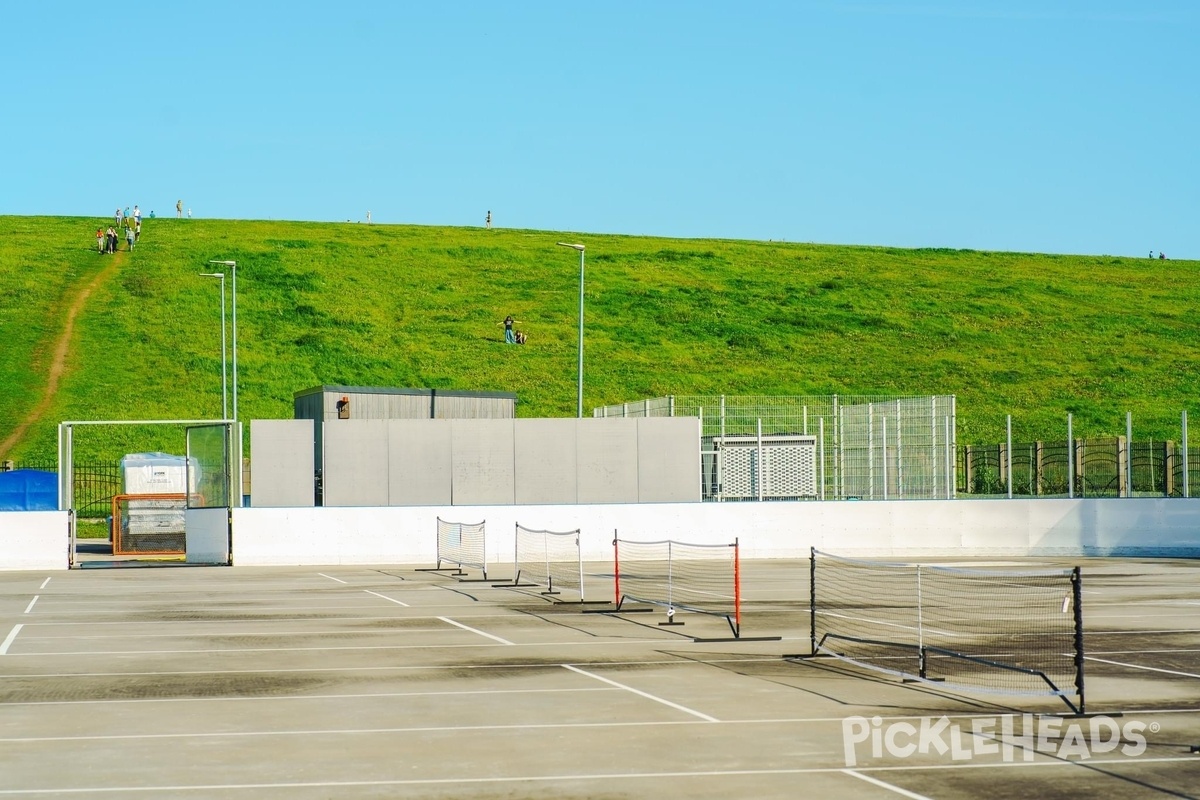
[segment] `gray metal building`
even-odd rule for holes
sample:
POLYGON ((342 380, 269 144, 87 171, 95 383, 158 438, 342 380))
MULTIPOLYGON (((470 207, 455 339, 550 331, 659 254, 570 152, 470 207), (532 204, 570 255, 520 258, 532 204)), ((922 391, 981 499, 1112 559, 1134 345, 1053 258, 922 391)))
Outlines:
POLYGON ((295 392, 294 397, 294 419, 313 420, 314 462, 318 469, 324 462, 324 443, 323 426, 343 420, 452 419, 514 419, 517 396, 512 393, 419 388, 398 388, 322 385, 295 392))

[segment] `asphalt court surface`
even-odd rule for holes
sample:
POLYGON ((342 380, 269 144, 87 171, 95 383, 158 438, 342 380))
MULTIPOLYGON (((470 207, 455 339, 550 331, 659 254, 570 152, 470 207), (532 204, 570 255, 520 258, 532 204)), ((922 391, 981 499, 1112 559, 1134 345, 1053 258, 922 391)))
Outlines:
MULTIPOLYGON (((835 661, 783 659, 808 649, 808 564, 803 561, 743 561, 742 641, 730 641, 726 620, 680 612, 681 626, 661 626, 662 612, 607 615, 604 607, 549 602, 534 589, 501 588, 504 567, 489 569, 489 581, 464 581, 410 566, 249 568, 184 567, 0 573, 0 797, 512 798, 1015 798, 1200 797, 1200 686, 1200 563, 1185 560, 1082 559, 1084 599, 1088 708, 1123 730, 1099 753, 1085 720, 1048 717, 1043 744, 1002 733, 1004 719, 1021 728, 1020 711, 1060 712, 1062 701, 961 694, 872 674, 835 661), (884 742, 913 744, 922 724, 932 732, 924 752, 893 754, 884 742)), ((608 598, 605 564, 588 565, 588 599, 608 598)))

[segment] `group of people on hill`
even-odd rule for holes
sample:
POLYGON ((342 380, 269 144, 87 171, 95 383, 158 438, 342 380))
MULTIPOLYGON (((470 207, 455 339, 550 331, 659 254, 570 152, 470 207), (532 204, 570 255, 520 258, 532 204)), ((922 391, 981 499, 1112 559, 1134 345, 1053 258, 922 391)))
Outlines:
MULTIPOLYGON (((132 251, 136 242, 140 239, 142 220, 142 213, 139 207, 135 204, 131 212, 127 206, 124 210, 117 208, 114 215, 114 223, 105 230, 102 226, 96 230, 97 249, 99 253, 115 253, 118 249, 122 235, 127 242, 127 250, 132 251)), ((154 213, 150 212, 150 217, 154 218, 154 213)))

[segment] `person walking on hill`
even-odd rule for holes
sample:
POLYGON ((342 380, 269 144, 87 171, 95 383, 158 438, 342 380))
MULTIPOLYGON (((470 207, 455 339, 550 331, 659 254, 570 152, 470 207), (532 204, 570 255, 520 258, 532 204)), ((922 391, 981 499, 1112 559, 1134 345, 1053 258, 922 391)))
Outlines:
POLYGON ((116 246, 117 236, 114 227, 110 226, 105 233, 105 253, 116 253, 116 246))
POLYGON ((98 253, 102 254, 104 253, 105 237, 104 228, 98 228, 96 232, 96 238, 98 253))
POLYGON ((486 216, 485 222, 487 230, 492 228, 492 215, 490 210, 488 210, 486 216))
POLYGON ((117 208, 115 212, 114 219, 114 226, 119 228, 121 226, 122 218, 122 212, 120 208, 117 208))
POLYGON ((176 207, 177 214, 177 218, 182 218, 183 214, 183 206, 181 198, 180 200, 177 200, 176 207))
POLYGON ((140 226, 141 218, 141 213, 139 208, 136 204, 133 208, 133 216, 135 227, 140 226))
POLYGON ((128 251, 132 252, 134 248, 135 236, 134 228, 126 226, 125 231, 128 251))

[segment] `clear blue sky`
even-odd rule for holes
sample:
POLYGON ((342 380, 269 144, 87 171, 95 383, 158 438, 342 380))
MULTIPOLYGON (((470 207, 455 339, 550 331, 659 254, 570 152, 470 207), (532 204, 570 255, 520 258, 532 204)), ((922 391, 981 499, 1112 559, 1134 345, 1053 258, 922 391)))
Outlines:
POLYGON ((569 231, 1145 256, 1200 257, 1200 3, 1193 0, 988 0, 689 2, 663 0, 436 2, 81 2, 14 5, 0 59, 6 79, 0 214, 109 215, 120 205, 170 215, 177 198, 204 218, 362 220, 369 209, 376 222, 481 226, 490 208, 497 226, 569 231))

